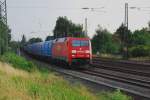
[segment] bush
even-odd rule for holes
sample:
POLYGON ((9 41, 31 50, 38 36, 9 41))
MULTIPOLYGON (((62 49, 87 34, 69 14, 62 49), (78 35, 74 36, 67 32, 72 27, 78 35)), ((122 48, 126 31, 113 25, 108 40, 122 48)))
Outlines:
POLYGON ((140 45, 139 45, 129 48, 129 55, 132 57, 141 57, 150 56, 150 46, 140 45))
POLYGON ((127 96, 124 94, 119 90, 116 91, 110 95, 111 99, 109 100, 132 100, 132 98, 127 96))
POLYGON ((28 61, 24 58, 13 53, 5 53, 1 58, 1 60, 9 63, 13 65, 15 68, 19 68, 30 72, 31 71, 34 69, 34 64, 33 63, 28 61))
POLYGON ((112 92, 103 92, 99 94, 101 95, 99 95, 101 99, 102 100, 133 100, 132 97, 128 96, 122 92, 118 89, 116 91, 112 92))
POLYGON ((105 29, 102 29, 101 27, 97 29, 96 33, 92 39, 91 41, 92 45, 92 49, 94 54, 98 52, 101 53, 115 54, 119 53, 120 45, 120 44, 116 42, 113 38, 113 36, 110 32, 105 29))

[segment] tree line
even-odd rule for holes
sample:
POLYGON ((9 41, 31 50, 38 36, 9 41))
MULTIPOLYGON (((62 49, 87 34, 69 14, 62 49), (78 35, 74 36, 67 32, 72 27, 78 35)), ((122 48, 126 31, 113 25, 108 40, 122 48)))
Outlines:
POLYGON ((107 30, 108 29, 103 29, 102 27, 98 27, 97 31, 96 29, 96 34, 93 36, 92 41, 93 53, 98 54, 114 54, 123 55, 124 59, 126 57, 136 57, 145 56, 150 57, 150 24, 149 22, 148 27, 143 28, 139 30, 135 30, 134 32, 131 32, 127 27, 122 24, 116 31, 117 32, 112 33, 107 30))
MULTIPOLYGON (((103 28, 99 25, 98 26, 94 35, 91 39, 92 45, 93 54, 108 54, 119 55, 123 55, 123 57, 132 57, 149 56, 150 58, 150 24, 149 22, 148 26, 141 29, 136 30, 133 32, 127 28, 124 24, 121 24, 119 28, 113 33, 109 32, 108 30, 103 28)), ((85 33, 84 35, 83 25, 74 23, 66 17, 58 17, 56 24, 53 31, 53 36, 47 36, 45 40, 44 41, 48 41, 52 39, 63 37, 71 36, 74 37, 86 37, 85 33)), ((27 41, 25 35, 23 35, 22 38, 21 42, 11 41, 11 43, 10 47, 15 47, 15 48, 29 44, 35 43, 38 42, 42 42, 43 40, 42 39, 38 37, 36 38, 32 38, 27 41)), ((0 30, 0 33, 2 33, 2 30, 0 30)), ((0 38, 0 39, 4 39, 5 38, 0 38)), ((5 25, 2 27, 6 27, 5 25)), ((3 51, 5 51, 4 48, 3 51)), ((1 41, 0 43, 2 43, 1 41)), ((3 33, 4 35, 4 32, 3 33)))

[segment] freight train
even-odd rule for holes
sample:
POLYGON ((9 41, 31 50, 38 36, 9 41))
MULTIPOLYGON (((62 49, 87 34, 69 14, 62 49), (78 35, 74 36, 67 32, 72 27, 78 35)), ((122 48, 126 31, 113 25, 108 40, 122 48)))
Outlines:
POLYGON ((79 38, 69 37, 65 37, 63 38, 58 38, 56 39, 43 42, 36 43, 30 44, 24 47, 24 51, 31 55, 42 58, 43 59, 49 59, 50 62, 56 62, 56 61, 61 63, 62 61, 70 66, 74 64, 78 64, 79 65, 91 63, 92 59, 92 55, 91 42, 89 38, 79 38))

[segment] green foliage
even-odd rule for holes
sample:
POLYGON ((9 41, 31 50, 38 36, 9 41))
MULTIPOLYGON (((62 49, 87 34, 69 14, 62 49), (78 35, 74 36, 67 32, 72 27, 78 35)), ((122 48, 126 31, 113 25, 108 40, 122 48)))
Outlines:
POLYGON ((132 98, 126 95, 119 90, 117 90, 111 93, 109 92, 104 92, 100 94, 101 100, 132 100, 132 98))
POLYGON ((142 45, 137 45, 135 46, 134 46, 130 48, 129 49, 129 53, 131 57, 140 57, 149 56, 150 58, 150 46, 142 45))
POLYGON ((58 37, 63 37, 70 36, 79 37, 82 32, 82 26, 81 25, 72 23, 72 21, 68 20, 67 17, 58 17, 57 22, 56 20, 56 25, 53 32, 54 32, 54 36, 55 38, 58 37))
POLYGON ((96 33, 92 39, 92 43, 93 51, 95 54, 96 52, 103 53, 118 53, 119 49, 119 44, 114 41, 113 40, 112 34, 107 31, 106 29, 101 29, 103 28, 99 27, 96 32, 96 33))
POLYGON ((11 53, 12 52, 17 53, 17 49, 18 50, 20 46, 20 42, 15 41, 11 41, 10 44, 12 45, 9 45, 11 53))
POLYGON ((38 84, 32 83, 29 87, 28 91, 29 93, 32 97, 32 98, 36 98, 40 95, 40 91, 42 86, 41 86, 38 84))
POLYGON ((149 32, 148 28, 144 28, 140 30, 135 30, 137 31, 133 32, 132 38, 132 42, 130 47, 129 48, 129 55, 132 57, 148 57, 149 56, 150 58, 150 30, 149 32))
POLYGON ((122 24, 116 31, 114 35, 117 37, 121 44, 125 45, 129 45, 130 44, 132 40, 131 41, 132 37, 132 34, 130 30, 128 30, 128 28, 122 24))
POLYGON ((15 68, 19 68, 30 72, 31 71, 34 69, 34 64, 33 63, 28 61, 22 57, 17 55, 13 53, 5 53, 1 58, 1 60, 9 63, 13 65, 15 68))
POLYGON ((121 92, 119 91, 121 90, 118 90, 116 91, 110 95, 111 99, 112 100, 131 100, 131 98, 125 95, 121 92))
POLYGON ((150 30, 150 22, 149 20, 148 24, 149 32, 150 30))
POLYGON ((120 54, 121 52, 124 59, 128 59, 128 55, 129 56, 127 52, 127 48, 131 45, 132 41, 132 32, 129 30, 128 29, 123 23, 116 31, 114 35, 120 44, 121 45, 120 54))
POLYGON ((150 47, 150 30, 149 32, 147 28, 144 28, 140 30, 136 30, 133 34, 132 45, 149 45, 150 47))
POLYGON ((54 38, 54 36, 47 36, 45 40, 46 41, 53 40, 54 38))
POLYGON ((0 55, 7 51, 8 47, 8 43, 9 43, 11 39, 11 35, 9 34, 11 30, 9 29, 7 25, 5 25, 1 20, 0 22, 0 55))
POLYGON ((26 38, 24 34, 22 37, 21 44, 21 46, 24 46, 26 43, 26 41, 27 43, 26 38))
POLYGON ((40 42, 42 42, 42 39, 38 37, 36 38, 32 38, 27 42, 30 44, 40 42))

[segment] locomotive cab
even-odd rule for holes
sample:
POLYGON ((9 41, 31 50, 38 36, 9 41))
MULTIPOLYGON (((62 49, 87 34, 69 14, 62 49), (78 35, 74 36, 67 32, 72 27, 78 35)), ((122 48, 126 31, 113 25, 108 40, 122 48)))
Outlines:
POLYGON ((86 64, 90 63, 92 58, 91 55, 92 55, 91 50, 91 46, 90 39, 86 38, 72 38, 70 42, 71 44, 70 48, 71 46, 71 59, 72 61, 70 62, 75 63, 86 64))

